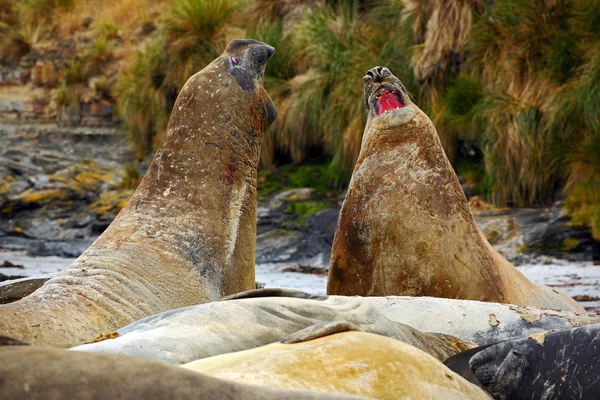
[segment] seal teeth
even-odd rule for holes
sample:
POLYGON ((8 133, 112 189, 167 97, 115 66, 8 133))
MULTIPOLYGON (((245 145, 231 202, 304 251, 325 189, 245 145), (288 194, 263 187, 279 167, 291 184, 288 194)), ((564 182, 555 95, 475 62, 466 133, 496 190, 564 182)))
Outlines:
POLYGON ((380 91, 376 96, 375 98, 378 99, 383 95, 391 93, 396 94, 397 94, 396 91, 392 90, 385 89, 385 90, 380 91))

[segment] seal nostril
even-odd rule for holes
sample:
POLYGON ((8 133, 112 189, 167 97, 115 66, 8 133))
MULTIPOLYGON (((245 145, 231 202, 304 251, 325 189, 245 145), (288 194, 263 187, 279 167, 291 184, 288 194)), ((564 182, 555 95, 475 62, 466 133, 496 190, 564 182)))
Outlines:
POLYGON ((381 82, 383 79, 383 77, 381 73, 382 67, 376 66, 378 67, 371 68, 366 74, 372 77, 374 82, 381 82))
POLYGON ((368 76, 372 78, 374 77, 374 75, 372 71, 370 70, 365 74, 368 76))

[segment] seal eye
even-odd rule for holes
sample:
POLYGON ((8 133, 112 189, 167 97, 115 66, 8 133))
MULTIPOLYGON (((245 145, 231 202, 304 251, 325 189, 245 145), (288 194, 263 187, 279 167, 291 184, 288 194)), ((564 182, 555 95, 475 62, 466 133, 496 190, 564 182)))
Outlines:
POLYGON ((237 65, 239 62, 235 57, 231 57, 231 60, 234 65, 237 65))

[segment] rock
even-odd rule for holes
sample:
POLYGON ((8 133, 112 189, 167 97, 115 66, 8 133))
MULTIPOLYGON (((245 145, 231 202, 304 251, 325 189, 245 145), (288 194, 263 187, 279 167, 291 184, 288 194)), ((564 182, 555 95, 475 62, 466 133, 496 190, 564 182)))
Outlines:
POLYGON ((29 256, 53 256, 73 258, 78 257, 92 244, 96 237, 83 240, 59 241, 32 241, 27 247, 29 256))
POLYGON ((0 264, 0 268, 11 268, 24 269, 24 266, 22 265, 17 265, 5 260, 4 263, 0 264))
POLYGON ((308 274, 320 275, 324 275, 324 276, 328 275, 328 270, 324 268, 316 266, 308 265, 292 264, 282 269, 282 272, 292 272, 308 274))
POLYGON ((290 263, 307 264, 320 267, 328 267, 332 241, 340 209, 327 208, 307 217, 303 221, 304 227, 298 228, 292 215, 287 220, 275 210, 270 211, 268 224, 263 220, 259 220, 259 234, 257 238, 256 263, 290 263), (285 224, 290 221, 289 225, 285 224))
POLYGON ((31 72, 31 81, 34 85, 42 87, 55 87, 58 83, 59 79, 58 74, 52 61, 48 60, 38 60, 33 68, 31 72))
POLYGON ((7 304, 21 299, 32 293, 44 284, 44 283, 57 274, 48 274, 48 275, 37 277, 28 277, 11 280, 0 283, 0 304, 7 304))
POLYGON ((485 236, 489 243, 493 245, 505 241, 515 234, 514 217, 507 211, 480 211, 475 213, 476 217, 476 221, 480 229, 485 236))
POLYGON ((310 200, 315 198, 316 194, 315 190, 311 188, 301 188, 299 189, 293 189, 282 192, 274 196, 270 202, 272 208, 278 207, 284 202, 310 200))
POLYGON ((33 68, 37 61, 40 56, 36 51, 30 51, 29 53, 20 58, 19 65, 20 68, 25 69, 29 69, 33 68))
POLYGON ((0 273, 0 282, 8 281, 18 279, 24 278, 24 276, 16 275, 7 275, 0 273))
POLYGON ((530 229, 526 229, 526 223, 532 221, 531 214, 525 214, 521 219, 518 213, 517 219, 517 223, 524 228, 523 238, 524 252, 531 254, 543 254, 558 258, 565 258, 570 261, 590 261, 594 260, 600 250, 600 243, 594 240, 589 229, 585 227, 572 226, 570 217, 562 212, 562 204, 558 203, 550 211, 548 217, 544 223, 540 223, 540 218, 533 218, 534 224, 530 224, 530 229))

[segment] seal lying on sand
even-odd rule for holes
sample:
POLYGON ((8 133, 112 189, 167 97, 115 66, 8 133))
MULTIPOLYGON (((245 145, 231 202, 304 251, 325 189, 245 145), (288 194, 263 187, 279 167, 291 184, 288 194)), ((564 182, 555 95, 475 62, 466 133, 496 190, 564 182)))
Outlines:
POLYGON ((235 382, 265 385, 289 389, 307 389, 356 395, 379 399, 490 399, 486 392, 455 374, 438 360, 410 345, 396 340, 369 333, 352 331, 327 335, 327 328, 321 336, 317 328, 307 336, 299 332, 299 336, 305 336, 303 341, 291 340, 292 344, 275 343, 249 350, 212 357, 182 365, 183 368, 235 382))
POLYGON ((255 231, 256 227, 256 171, 263 134, 275 117, 276 111, 262 84, 265 64, 275 50, 266 44, 252 40, 233 40, 221 56, 188 80, 178 96, 165 136, 144 178, 127 205, 108 228, 61 276, 51 279, 31 295, 19 301, 0 307, 0 333, 43 346, 67 347, 80 344, 149 315, 176 308, 216 300, 225 295, 254 288, 255 231))
POLYGON ((227 400, 263 400, 288 399, 307 400, 360 399, 349 395, 335 395, 308 391, 286 390, 226 381, 176 367, 157 362, 116 355, 69 352, 64 350, 24 346, 2 346, 0 350, 0 391, 3 399, 20 400, 38 399, 43 400, 86 399, 163 399, 186 400, 220 399, 227 400))
POLYGON ((283 297, 258 297, 262 295, 278 296, 277 288, 236 294, 237 299, 204 304, 171 311, 143 319, 117 331, 116 338, 77 347, 73 350, 121 353, 178 364, 225 353, 249 349, 275 342, 301 329, 327 322, 344 321, 355 325, 363 331, 382 335, 404 341, 441 359, 434 351, 438 348, 449 348, 454 353, 471 342, 484 345, 552 329, 566 329, 582 324, 600 323, 600 317, 580 316, 571 313, 471 301, 434 298, 313 296, 300 292, 285 290, 279 292, 283 297), (435 332, 443 335, 430 335, 422 332, 435 332))
POLYGON ((571 399, 596 398, 600 393, 600 380, 598 374, 600 363, 600 323, 556 332, 550 331, 531 335, 527 337, 469 350, 445 361, 446 365, 455 372, 485 388, 497 399, 571 399))
POLYGON ((368 118, 358 160, 341 210, 332 248, 327 293, 337 295, 383 296, 396 295, 427 296, 505 303, 580 312, 585 310, 571 298, 548 287, 533 284, 492 248, 478 228, 457 178, 442 148, 434 126, 427 116, 411 101, 402 83, 387 68, 377 67, 368 71, 365 77, 365 101, 368 111, 368 118))
POLYGON ((328 322, 345 321, 366 332, 375 333, 408 343, 441 360, 464 350, 474 347, 473 343, 443 334, 424 333, 402 323, 393 321, 359 298, 329 298, 325 300, 316 300, 281 297, 265 297, 209 303, 167 312, 146 318, 116 331, 116 338, 76 347, 71 350, 121 353, 176 364, 180 364, 225 353, 244 350, 279 341, 283 337, 308 327, 328 322))

